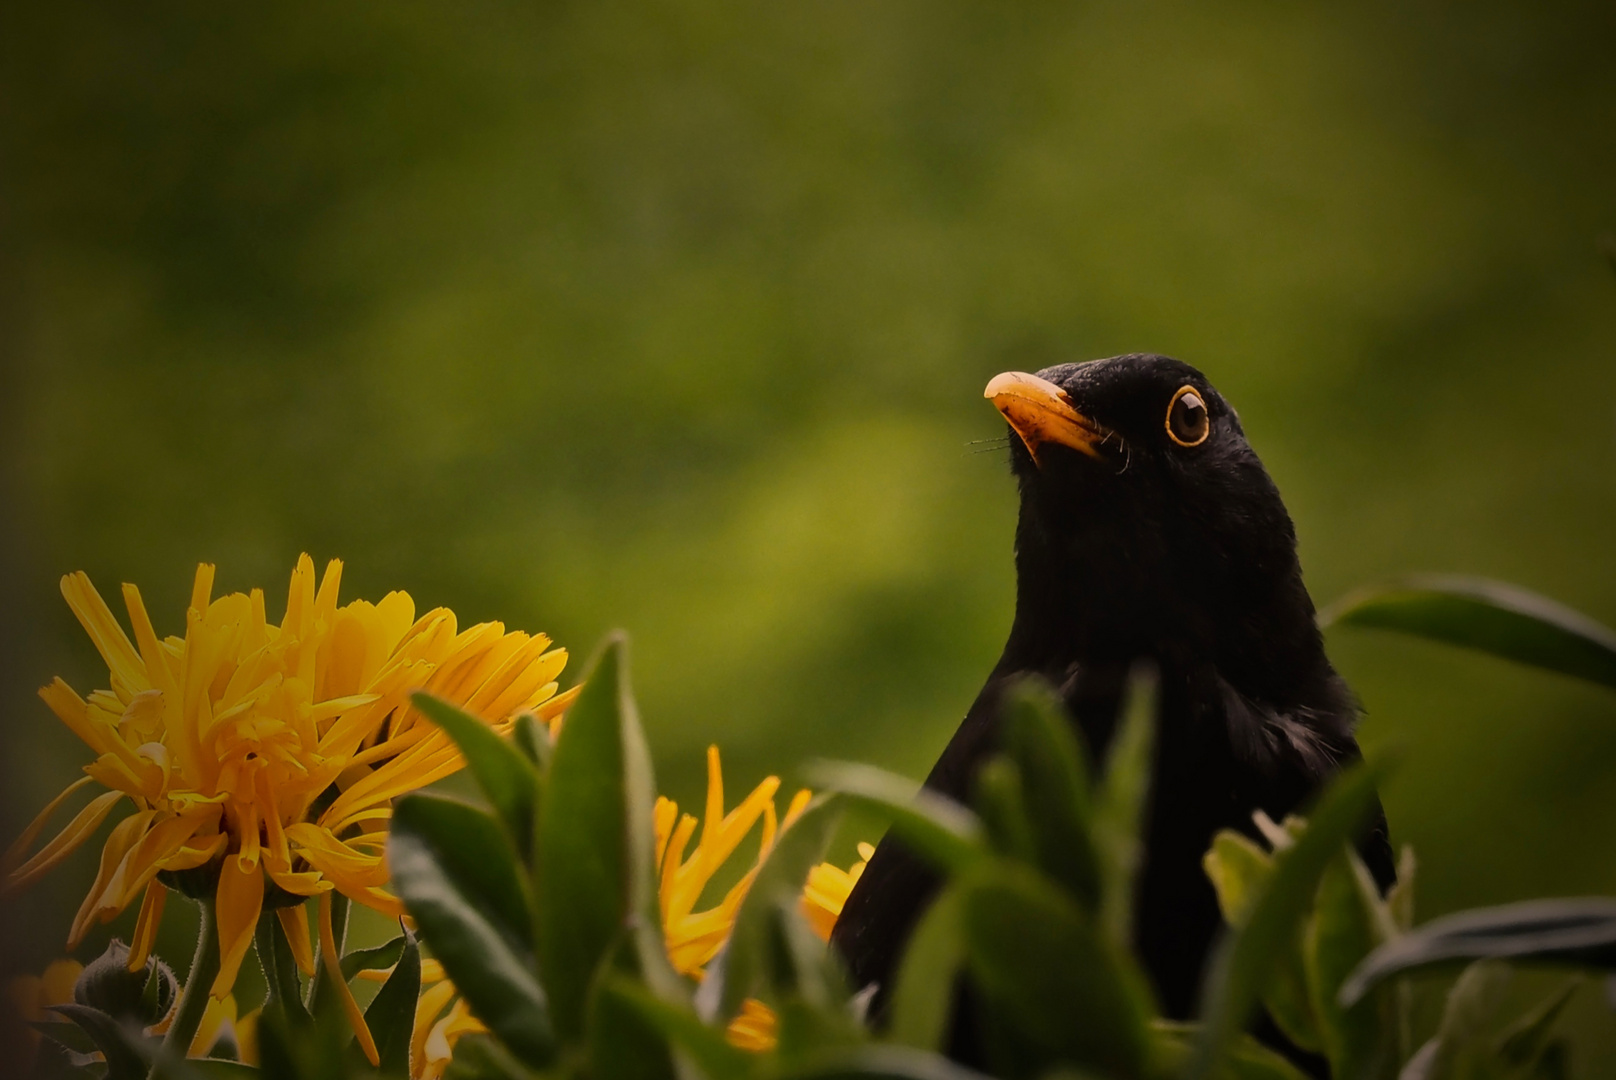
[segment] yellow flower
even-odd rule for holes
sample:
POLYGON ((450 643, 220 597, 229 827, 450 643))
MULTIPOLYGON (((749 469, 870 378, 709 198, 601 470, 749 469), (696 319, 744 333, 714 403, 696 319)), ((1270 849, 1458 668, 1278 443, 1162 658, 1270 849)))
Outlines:
POLYGON ((874 846, 861 842, 856 846, 860 859, 845 871, 828 862, 820 864, 811 870, 806 883, 801 902, 802 913, 818 936, 827 943, 849 895, 862 874, 868 861, 874 855, 874 846))
MULTIPOLYGON (((230 991, 270 888, 295 899, 320 895, 321 917, 329 923, 331 890, 390 915, 403 913, 398 899, 384 889, 389 874, 383 857, 391 800, 459 770, 465 762, 446 735, 409 706, 408 693, 423 688, 505 729, 525 710, 553 722, 573 696, 556 692, 566 653, 548 641, 486 622, 459 632, 453 612, 439 608, 417 619, 413 600, 404 592, 338 606, 341 562, 332 560, 316 588, 313 560, 303 554, 291 577, 286 613, 279 626, 267 621, 263 591, 212 598, 213 566, 198 566, 183 637, 158 638, 137 588, 123 586, 133 643, 83 572, 62 579, 63 595, 108 665, 110 687, 81 697, 59 678, 40 692, 53 711, 97 756, 81 778, 48 805, 0 861, 7 894, 28 885, 82 844, 125 797, 135 809, 114 828, 103 847, 99 872, 73 922, 68 946, 142 897, 129 963, 133 970, 147 959, 167 896, 159 872, 216 867, 215 905, 221 963, 210 993, 221 1001, 230 991), (94 781, 107 789, 31 857, 24 859, 50 817, 77 788, 94 781)), ((313 948, 303 907, 294 903, 276 908, 302 969, 313 972, 313 948)))
MULTIPOLYGON (((778 777, 768 776, 733 810, 725 814, 720 756, 716 746, 709 746, 705 816, 696 850, 686 859, 685 852, 699 822, 691 815, 679 815, 677 804, 661 796, 654 809, 657 860, 661 871, 659 896, 666 946, 675 969, 699 979, 706 965, 724 945, 732 931, 736 913, 780 829, 789 827, 810 800, 811 792, 802 789, 793 798, 782 821, 777 822, 774 797, 779 785, 778 777), (713 875, 724 866, 761 816, 764 826, 755 863, 716 905, 701 911, 694 910, 713 875)), ((858 844, 860 860, 847 870, 823 862, 811 871, 800 902, 802 913, 820 938, 827 941, 847 898, 875 850, 870 844, 858 844)), ((776 1017, 764 1003, 749 999, 727 1029, 729 1042, 746 1050, 767 1051, 776 1045, 776 1017)))
MULTIPOLYGON (((84 967, 72 959, 60 959, 49 964, 42 974, 17 976, 6 982, 6 1006, 28 1024, 52 1019, 48 1011, 52 1006, 71 1003, 75 984, 84 967)), ((14 1062, 19 1076, 30 1075, 42 1035, 31 1027, 25 1027, 21 1048, 21 1060, 14 1062)))
MULTIPOLYGON (((707 962, 718 953, 732 930, 735 915, 776 835, 779 825, 773 798, 780 784, 778 777, 768 776, 733 810, 725 814, 720 757, 717 746, 708 747, 708 778, 705 814, 696 848, 686 859, 685 853, 699 823, 691 814, 680 815, 676 802, 659 796, 654 811, 657 862, 660 868, 659 901, 667 948, 672 964, 680 973, 700 978, 707 962), (728 860, 761 816, 763 823, 761 840, 755 864, 715 906, 696 912, 695 908, 712 877, 728 860)), ((809 802, 810 793, 803 789, 791 800, 783 823, 789 825, 809 802)))

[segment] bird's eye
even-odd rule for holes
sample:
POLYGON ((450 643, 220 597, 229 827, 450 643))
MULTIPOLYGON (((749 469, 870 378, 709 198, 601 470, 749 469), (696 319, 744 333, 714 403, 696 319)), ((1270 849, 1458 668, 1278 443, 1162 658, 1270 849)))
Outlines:
POLYGON ((1181 446, 1188 447, 1197 446, 1206 440, 1210 432, 1209 415, 1205 403, 1197 391, 1191 386, 1184 386, 1177 391, 1173 398, 1168 411, 1165 424, 1166 430, 1172 440, 1181 446))

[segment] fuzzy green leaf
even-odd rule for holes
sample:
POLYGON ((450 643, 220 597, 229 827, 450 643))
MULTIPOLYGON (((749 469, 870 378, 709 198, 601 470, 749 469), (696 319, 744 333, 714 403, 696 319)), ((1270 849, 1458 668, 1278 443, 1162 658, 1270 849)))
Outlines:
POLYGON ((653 784, 649 757, 628 682, 625 638, 612 636, 598 654, 556 740, 541 807, 534 884, 538 908, 539 959, 559 1032, 569 1040, 583 1035, 589 993, 622 935, 632 936, 640 972, 662 994, 680 993, 663 949, 655 899, 654 837, 652 830, 653 784))
POLYGON ((426 692, 415 692, 410 698, 416 708, 450 737, 467 761, 467 767, 510 836, 516 850, 527 860, 532 850, 532 835, 540 781, 536 767, 520 750, 494 732, 486 722, 426 692))
POLYGON ((514 858, 496 822, 478 809, 437 797, 417 794, 404 798, 396 806, 387 850, 394 884, 427 943, 478 1018, 519 1058, 538 1067, 548 1063, 555 1053, 554 1038, 545 995, 531 969, 528 955, 506 924, 505 913, 521 904, 514 880, 514 858), (488 856, 490 831, 503 847, 503 867, 479 866, 475 852, 488 856), (500 881, 508 892, 502 897, 488 894, 500 881))

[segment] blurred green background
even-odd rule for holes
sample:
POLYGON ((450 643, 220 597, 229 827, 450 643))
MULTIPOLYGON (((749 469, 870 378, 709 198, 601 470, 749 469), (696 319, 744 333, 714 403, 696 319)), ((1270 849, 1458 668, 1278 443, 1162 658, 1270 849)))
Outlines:
MULTIPOLYGON (((1137 350, 1165 351, 1200 366, 1235 404, 1295 517, 1315 599, 1410 570, 1481 573, 1522 583, 1616 623, 1616 284, 1599 239, 1616 227, 1616 18, 1609 3, 1120 4, 774 3, 276 5, 248 13, 190 2, 149 10, 69 1, 0 12, 0 337, 7 500, 3 711, 6 837, 75 774, 81 750, 32 693, 57 672, 85 691, 106 675, 55 589, 60 574, 84 568, 105 592, 137 581, 162 628, 178 629, 195 563, 217 562, 221 589, 282 588, 299 551, 346 560, 344 599, 406 588, 421 604, 553 635, 582 658, 611 626, 633 631, 636 681, 665 791, 695 797, 707 743, 722 745, 732 792, 816 755, 867 759, 920 776, 942 746, 996 657, 1011 616, 1013 493, 1003 454, 971 452, 1004 429, 980 390, 994 372, 1137 350)), ((1385 793, 1394 835, 1421 852, 1423 914, 1537 894, 1616 892, 1616 699, 1578 685, 1402 640, 1343 631, 1330 648, 1366 705, 1365 746, 1402 746, 1405 764, 1385 793)), ((89 852, 11 909, 13 967, 38 969, 93 871, 89 852)))

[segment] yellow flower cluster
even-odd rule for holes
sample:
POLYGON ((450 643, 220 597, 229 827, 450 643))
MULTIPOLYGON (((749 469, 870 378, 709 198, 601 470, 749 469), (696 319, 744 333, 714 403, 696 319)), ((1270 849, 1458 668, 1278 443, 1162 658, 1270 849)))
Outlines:
MULTIPOLYGON (((305 974, 315 970, 313 938, 300 899, 319 895, 321 959, 335 970, 330 899, 333 890, 391 916, 404 913, 386 886, 385 843, 392 799, 454 773, 465 763, 450 739, 409 705, 411 691, 426 690, 484 719, 502 734, 525 711, 553 725, 577 692, 557 693, 567 654, 549 641, 486 622, 460 631, 453 612, 440 608, 416 618, 414 601, 404 592, 338 606, 342 563, 332 560, 316 586, 313 560, 303 554, 293 572, 283 621, 269 623, 261 590, 212 598, 214 568, 204 563, 196 573, 183 637, 158 638, 137 588, 122 586, 133 642, 83 572, 62 579, 62 593, 109 668, 109 687, 82 697, 59 678, 40 692, 52 711, 97 755, 82 777, 51 801, 0 859, 0 896, 25 888, 82 845, 125 798, 134 806, 105 840, 97 875, 71 925, 68 948, 141 897, 129 960, 131 971, 146 964, 168 893, 158 874, 207 868, 218 875, 212 893, 221 960, 197 1044, 205 1050, 226 1023, 250 1040, 255 1015, 237 1019, 230 994, 269 892, 282 894, 273 906, 305 974), (94 782, 106 788, 49 841, 28 855, 51 818, 79 788, 94 782)), ((726 813, 719 751, 709 747, 705 815, 699 820, 663 797, 654 808, 660 907, 669 957, 677 971, 697 979, 730 936, 737 910, 776 838, 804 810, 811 793, 799 790, 780 817, 774 803, 780 779, 770 776, 726 813), (713 904, 701 907, 707 887, 761 821, 761 833, 752 866, 713 904)), ((436 961, 426 959, 411 1051, 413 1080, 437 1080, 461 1034, 483 1030, 436 961)), ((813 869, 801 899, 803 915, 826 941, 873 848, 860 844, 860 860, 846 871, 826 862, 813 869)), ((67 998, 78 965, 65 962, 12 989, 18 1007, 29 1015, 67 998)), ((749 1001, 728 1031, 734 1045, 762 1051, 774 1046, 775 1017, 761 1002, 749 1001)), ((364 1050, 375 1060, 375 1048, 346 984, 336 983, 364 1050)))
MULTIPOLYGON (((304 554, 292 574, 284 619, 270 623, 261 590, 212 598, 214 567, 203 564, 196 573, 183 637, 158 638, 137 588, 122 587, 133 642, 84 573, 63 578, 63 594, 108 666, 110 687, 82 697, 59 678, 40 692, 51 709, 97 756, 80 779, 49 804, 3 857, 4 893, 24 888, 80 846, 125 798, 135 810, 114 827, 103 849, 98 873, 71 926, 69 945, 142 898, 129 960, 132 969, 146 962, 167 895, 158 873, 209 867, 218 871, 214 895, 221 961, 211 995, 222 1000, 231 989, 270 888, 297 898, 321 894, 328 919, 330 890, 394 916, 403 910, 386 886, 384 852, 391 799, 460 770, 465 761, 445 734, 409 707, 408 693, 423 688, 503 728, 525 710, 551 721, 571 699, 556 692, 567 654, 549 641, 487 622, 460 631, 453 612, 439 608, 417 618, 413 600, 404 592, 338 606, 341 562, 332 560, 316 588, 313 561, 304 554), (81 786, 94 782, 107 788, 41 849, 24 859, 54 812, 81 786)), ((277 908, 302 968, 313 971, 311 937, 302 905, 277 908)))

